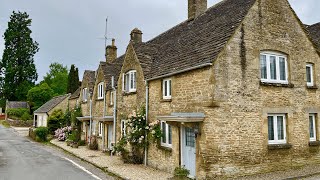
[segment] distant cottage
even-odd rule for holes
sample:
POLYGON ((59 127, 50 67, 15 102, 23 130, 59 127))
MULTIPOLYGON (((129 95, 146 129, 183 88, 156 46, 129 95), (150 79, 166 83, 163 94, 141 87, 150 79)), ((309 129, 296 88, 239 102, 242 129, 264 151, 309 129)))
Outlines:
POLYGON ((51 115, 54 111, 59 109, 64 110, 66 110, 68 106, 68 100, 70 96, 69 94, 65 94, 67 95, 63 95, 54 97, 50 100, 41 106, 41 107, 34 111, 34 127, 47 127, 48 120, 51 115))
POLYGON ((257 173, 281 170, 313 163, 319 163, 320 128, 319 124, 320 102, 319 95, 320 73, 320 24, 304 26, 286 0, 225 0, 207 9, 207 0, 188 0, 188 19, 151 40, 143 43, 143 32, 136 28, 132 30, 125 54, 118 57, 114 39, 111 46, 106 47, 106 62, 101 62, 96 71, 85 71, 79 92, 78 103, 81 107, 84 117, 78 117, 83 123, 82 138, 86 140, 92 135, 98 136, 99 150, 110 149, 126 132, 126 120, 132 112, 145 107, 148 122, 160 121, 164 136, 159 144, 148 147, 145 161, 149 166, 170 172, 179 166, 183 166, 190 171, 190 177, 198 179, 212 179, 218 177, 233 177, 257 173))

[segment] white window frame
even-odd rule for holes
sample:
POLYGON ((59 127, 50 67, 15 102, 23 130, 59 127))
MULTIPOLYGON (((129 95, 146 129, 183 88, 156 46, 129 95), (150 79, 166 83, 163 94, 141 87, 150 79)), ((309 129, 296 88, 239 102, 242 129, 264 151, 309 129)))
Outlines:
POLYGON ((114 100, 114 96, 113 98, 114 95, 114 92, 112 91, 110 91, 110 105, 113 105, 114 101, 113 103, 114 100))
POLYGON ((99 99, 103 99, 104 97, 103 98, 104 94, 104 84, 105 83, 101 82, 98 84, 98 88, 97 93, 98 94, 97 98, 99 99))
POLYGON ((164 79, 162 84, 163 98, 164 99, 171 99, 172 97, 172 80, 170 79, 164 79), (167 88, 166 86, 167 84, 167 88))
MULTIPOLYGON (((307 79, 307 86, 314 86, 313 71, 313 64, 308 63, 306 66, 306 70, 308 66, 310 69, 311 82, 308 82, 308 78, 306 77, 307 79)), ((306 75, 307 77, 307 69, 306 71, 306 75)))
MULTIPOLYGON (((285 144, 287 143, 286 126, 286 114, 268 114, 268 117, 272 116, 273 118, 273 120, 274 140, 269 140, 269 129, 268 130, 268 144, 285 144), (278 116, 282 116, 283 118, 283 127, 284 139, 280 140, 278 138, 278 133, 277 118, 278 116)), ((268 127, 269 128, 269 124, 268 127)))
POLYGON ((137 75, 136 70, 132 70, 128 71, 129 72, 123 74, 123 91, 128 92, 136 92, 136 79, 137 81, 136 73, 137 75))
POLYGON ((82 93, 82 98, 83 102, 87 102, 87 88, 83 88, 82 93))
POLYGON ((261 82, 269 83, 273 83, 288 84, 288 66, 287 57, 286 55, 274 52, 261 52, 260 55, 259 59, 260 65, 260 76, 261 82), (270 56, 275 56, 276 58, 276 79, 271 79, 270 62, 270 56), (261 76, 261 69, 262 71, 261 64, 261 56, 266 56, 266 68, 267 78, 265 79, 264 80, 261 76), (285 76, 286 76, 285 80, 280 80, 280 58, 284 58, 285 62, 285 76))
POLYGON ((121 137, 125 137, 126 135, 126 125, 127 121, 125 120, 121 120, 121 137))
POLYGON ((98 132, 100 137, 102 137, 103 131, 104 126, 103 128, 104 124, 100 122, 99 123, 99 132, 98 132))
POLYGON ((316 132, 317 132, 316 128, 317 130, 316 121, 316 114, 309 114, 309 133, 310 141, 316 141, 317 137, 316 132), (314 136, 315 137, 310 137, 310 133, 311 129, 310 124, 310 117, 312 117, 313 125, 313 131, 312 129, 314 136))
POLYGON ((166 139, 166 141, 167 142, 163 143, 163 137, 161 137, 161 146, 169 148, 172 148, 172 129, 171 125, 167 124, 165 121, 161 121, 160 128, 161 126, 161 132, 163 132, 163 123, 165 123, 166 129, 165 135, 166 139), (169 142, 169 125, 171 128, 171 145, 169 142))

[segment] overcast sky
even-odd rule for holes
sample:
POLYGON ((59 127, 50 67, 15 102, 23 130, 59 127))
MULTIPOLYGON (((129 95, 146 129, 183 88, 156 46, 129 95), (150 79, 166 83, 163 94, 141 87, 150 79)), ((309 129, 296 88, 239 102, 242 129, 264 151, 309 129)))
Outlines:
MULTIPOLYGON (((4 41, 2 37, 6 29, 9 18, 13 11, 26 11, 33 20, 31 28, 33 32, 32 36, 39 44, 40 50, 35 57, 35 61, 40 81, 48 70, 48 66, 53 62, 59 62, 70 67, 71 64, 76 64, 80 71, 80 77, 81 79, 84 69, 96 70, 100 61, 104 61, 104 45, 105 19, 109 16, 108 31, 108 37, 116 39, 116 44, 118 47, 118 55, 123 54, 129 41, 129 36, 130 32, 133 28, 137 27, 143 31, 143 41, 147 41, 168 29, 183 21, 187 18, 187 0, 82 0, 0 0, 0 57, 1 59, 4 47, 4 41)), ((294 9, 304 24, 313 24, 320 21, 320 0, 289 0, 294 9)), ((208 0, 208 7, 210 7, 222 0, 208 0)))

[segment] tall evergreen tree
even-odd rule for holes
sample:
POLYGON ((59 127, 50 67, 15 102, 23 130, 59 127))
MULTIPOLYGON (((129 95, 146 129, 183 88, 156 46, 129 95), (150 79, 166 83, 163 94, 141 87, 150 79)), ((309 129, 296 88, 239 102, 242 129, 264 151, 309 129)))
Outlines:
POLYGON ((13 11, 13 13, 10 17, 10 21, 8 23, 8 27, 4 33, 5 47, 0 65, 1 86, 3 99, 14 100, 26 100, 27 93, 29 89, 33 86, 38 77, 38 76, 34 62, 34 56, 39 50, 38 43, 31 38, 31 32, 30 28, 32 20, 28 17, 30 16, 25 12, 17 12, 13 11))
POLYGON ((79 87, 79 80, 78 69, 77 67, 76 69, 74 64, 72 64, 69 72, 68 79, 68 86, 67 91, 68 93, 72 93, 76 91, 79 87))

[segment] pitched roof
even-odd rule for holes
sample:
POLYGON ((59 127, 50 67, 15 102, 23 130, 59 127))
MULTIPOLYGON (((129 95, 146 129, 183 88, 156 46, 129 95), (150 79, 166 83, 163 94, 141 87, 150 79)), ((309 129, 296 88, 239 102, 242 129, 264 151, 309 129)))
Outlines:
POLYGON ((75 99, 79 98, 81 90, 81 87, 80 87, 72 94, 71 95, 69 98, 70 99, 75 99))
POLYGON ((107 81, 106 91, 107 90, 112 90, 111 77, 114 76, 114 82, 116 86, 121 70, 125 57, 125 55, 123 55, 119 57, 111 63, 107 62, 104 70, 105 72, 105 78, 107 81))
POLYGON ((55 107, 59 104, 65 99, 71 95, 67 94, 65 95, 63 95, 54 97, 50 100, 44 104, 39 108, 35 111, 33 112, 36 113, 46 113, 53 109, 55 107))
POLYGON ((7 108, 9 109, 24 108, 29 108, 29 104, 27 102, 17 101, 8 101, 6 105, 7 108))
MULTIPOLYGON (((93 89, 94 88, 95 80, 95 71, 87 70, 86 69, 83 76, 83 80, 87 79, 88 83, 88 87, 89 89, 93 89)), ((82 81, 82 85, 83 83, 85 81, 82 81)))
POLYGON ((153 59, 151 64, 147 59, 146 68, 147 74, 145 74, 146 78, 148 79, 176 72, 190 68, 207 64, 212 63, 213 61, 222 50, 235 31, 239 26, 251 7, 252 7, 256 0, 225 0, 210 8, 203 14, 192 20, 187 20, 149 41, 136 48, 137 54, 139 54, 139 47, 142 50, 148 49, 150 55, 157 51, 156 57, 149 57, 143 53, 140 57, 149 59, 153 59))
POLYGON ((311 38, 311 39, 313 42, 317 47, 320 52, 320 22, 309 26, 307 25, 306 24, 306 28, 311 38))

